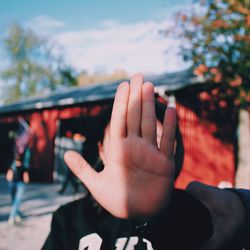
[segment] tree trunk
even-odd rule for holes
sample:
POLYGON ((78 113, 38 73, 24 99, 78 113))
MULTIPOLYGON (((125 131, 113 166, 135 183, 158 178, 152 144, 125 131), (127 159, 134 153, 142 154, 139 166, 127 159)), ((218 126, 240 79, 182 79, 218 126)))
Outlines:
POLYGON ((235 181, 235 186, 238 188, 243 188, 250 189, 250 115, 248 111, 246 110, 241 109, 239 113, 239 118, 238 139, 238 148, 239 146, 238 155, 238 167, 236 172, 235 181))

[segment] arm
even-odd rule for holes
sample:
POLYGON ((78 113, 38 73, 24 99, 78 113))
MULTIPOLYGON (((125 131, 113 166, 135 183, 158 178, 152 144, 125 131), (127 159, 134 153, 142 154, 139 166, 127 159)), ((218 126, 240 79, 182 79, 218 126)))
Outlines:
POLYGON ((30 147, 27 147, 24 154, 23 166, 27 169, 29 169, 30 165, 31 151, 29 148, 30 147))
POLYGON ((26 182, 26 184, 30 182, 29 168, 30 166, 30 159, 31 153, 29 148, 26 148, 24 156, 23 165, 23 166, 25 169, 24 173, 23 174, 23 178, 25 184, 26 182))
POLYGON ((249 236, 249 231, 250 227, 249 222, 249 218, 246 214, 250 212, 250 191, 245 191, 248 195, 245 200, 245 208, 243 202, 239 195, 239 191, 232 189, 221 189, 196 182, 191 182, 186 189, 186 190, 199 200, 206 206, 210 213, 214 226, 214 231, 212 236, 202 249, 202 250, 233 249, 241 249, 244 247, 249 246, 250 241, 249 236), (247 236, 248 243, 243 239, 243 235, 247 236))
POLYGON ((250 190, 242 189, 227 189, 230 191, 236 194, 240 199, 244 207, 245 211, 245 219, 244 224, 239 233, 239 235, 238 239, 243 245, 245 249, 250 249, 250 209, 250 190))
POLYGON ((24 183, 26 183, 26 184, 30 182, 29 172, 28 171, 24 171, 23 176, 24 183))

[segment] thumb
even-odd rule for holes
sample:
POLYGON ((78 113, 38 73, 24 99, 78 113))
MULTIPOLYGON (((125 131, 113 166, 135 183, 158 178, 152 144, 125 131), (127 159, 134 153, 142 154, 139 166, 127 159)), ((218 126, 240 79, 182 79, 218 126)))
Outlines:
POLYGON ((79 153, 72 151, 67 151, 64 155, 64 159, 66 163, 71 170, 82 182, 90 191, 93 188, 98 180, 98 174, 87 162, 79 153))

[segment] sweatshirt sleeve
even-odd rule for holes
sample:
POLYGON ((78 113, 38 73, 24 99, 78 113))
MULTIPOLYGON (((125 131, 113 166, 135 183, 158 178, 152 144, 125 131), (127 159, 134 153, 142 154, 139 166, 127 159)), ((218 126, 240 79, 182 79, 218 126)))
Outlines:
POLYGON ((245 249, 250 249, 250 190, 242 189, 226 189, 233 192, 238 195, 238 196, 241 200, 245 208, 246 214, 245 224, 243 228, 240 233, 241 234, 239 238, 242 243, 245 249))
POLYGON ((63 242, 63 236, 64 232, 63 227, 63 221, 60 215, 60 211, 57 210, 53 215, 51 225, 51 230, 42 248, 42 250, 62 250, 66 249, 63 242))

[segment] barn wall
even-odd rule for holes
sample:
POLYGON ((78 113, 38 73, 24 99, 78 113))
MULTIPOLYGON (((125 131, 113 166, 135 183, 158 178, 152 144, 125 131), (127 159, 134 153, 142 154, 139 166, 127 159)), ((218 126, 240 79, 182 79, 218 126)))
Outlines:
POLYGON ((181 174, 179 176, 176 182, 176 187, 185 188, 189 182, 194 180, 217 186, 223 182, 228 182, 234 185, 235 164, 233 144, 228 143, 224 143, 213 135, 216 130, 215 125, 211 122, 205 121, 200 118, 190 109, 181 105, 177 105, 177 110, 179 121, 180 129, 182 133, 185 151, 184 162, 181 174))
MULTIPOLYGON (((54 159, 54 140, 56 135, 57 129, 57 120, 62 119, 66 119, 76 117, 83 115, 88 115, 93 116, 99 113, 102 108, 98 105, 90 107, 71 107, 59 110, 57 109, 53 109, 34 112, 27 114, 22 115, 22 117, 29 122, 31 128, 33 133, 31 144, 31 177, 33 181, 49 182, 53 181, 54 159)), ((21 115, 17 114, 9 117, 0 118, 0 122, 8 124, 19 121, 18 119, 21 115)), ((6 167, 0 167, 0 173, 6 172, 6 167)), ((0 154, 0 157, 5 157, 5 156, 0 154)))
MULTIPOLYGON (((184 165, 181 173, 176 182, 176 187, 183 188, 192 180, 202 181, 216 186, 223 181, 234 183, 234 152, 233 145, 229 143, 224 143, 214 136, 215 126, 212 122, 203 121, 190 109, 180 104, 176 106, 179 119, 180 129, 183 135, 185 151, 184 165)), ((76 117, 82 115, 88 115, 93 116, 98 114, 102 110, 100 106, 96 105, 91 107, 72 107, 59 110, 57 109, 45 110, 24 115, 24 118, 28 120, 34 133, 32 151, 31 168, 32 166, 32 181, 38 181, 49 182, 53 180, 54 160, 54 141, 57 129, 56 124, 58 119, 63 119, 76 117)), ((10 122, 17 121, 18 115, 16 116, 1 118, 0 122, 10 122)))
POLYGON ((32 162, 33 166, 34 174, 34 179, 41 181, 53 181, 54 161, 54 142, 57 130, 57 125, 56 127, 57 120, 63 119, 67 119, 80 116, 92 116, 96 115, 100 112, 101 108, 100 106, 94 106, 92 107, 77 107, 67 108, 60 110, 55 109, 51 110, 46 110, 41 113, 33 113, 31 116, 30 123, 35 135, 34 150, 32 162))

